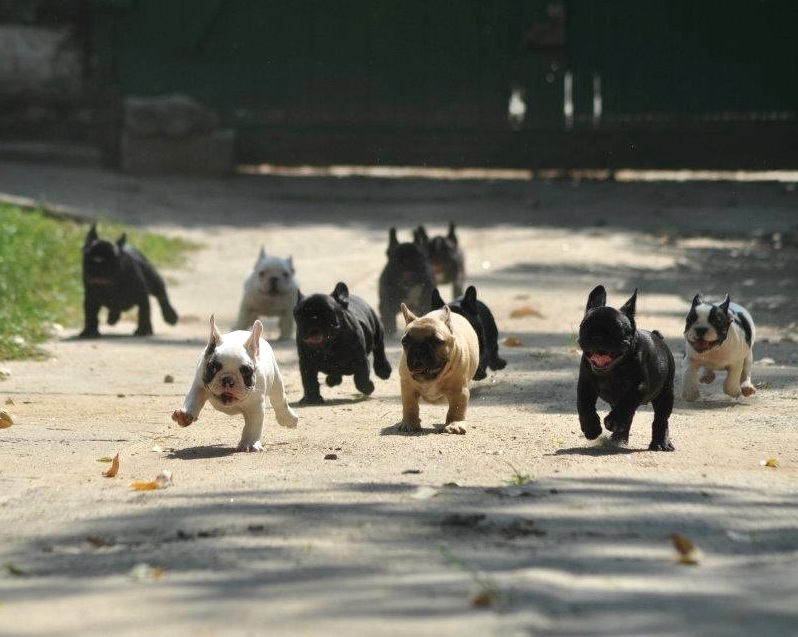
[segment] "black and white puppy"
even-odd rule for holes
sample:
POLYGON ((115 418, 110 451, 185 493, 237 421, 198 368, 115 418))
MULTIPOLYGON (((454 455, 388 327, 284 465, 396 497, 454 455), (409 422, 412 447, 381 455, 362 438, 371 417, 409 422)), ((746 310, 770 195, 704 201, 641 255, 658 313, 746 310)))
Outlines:
POLYGON ((598 397, 610 404, 611 410, 604 420, 604 425, 612 434, 612 441, 627 443, 634 414, 641 404, 651 402, 654 413, 651 441, 648 448, 654 451, 673 451, 674 447, 669 438, 668 420, 673 408, 675 365, 673 355, 659 332, 637 329, 635 319, 637 290, 619 310, 606 306, 606 291, 600 284, 590 292, 584 317, 580 325, 578 341, 582 352, 577 391, 577 407, 581 428, 586 438, 593 440, 601 434, 601 422, 596 411, 596 404, 598 397))
POLYGON ((721 304, 707 303, 698 293, 694 298, 685 324, 685 356, 682 394, 686 400, 693 401, 699 397, 699 382, 710 383, 714 380, 716 371, 725 370, 726 376, 723 386, 724 392, 731 397, 752 396, 756 391, 751 379, 751 369, 753 361, 753 347, 755 340, 755 327, 752 317, 744 307, 730 301, 729 294, 721 304))
POLYGON ((115 242, 99 238, 95 223, 87 233, 83 246, 84 328, 79 337, 84 338, 100 337, 98 313, 102 307, 108 308, 108 325, 115 325, 124 311, 138 305, 138 325, 134 335, 147 336, 153 333, 150 310, 149 295, 155 296, 160 306, 164 320, 170 324, 176 324, 178 317, 168 298, 164 281, 155 268, 143 254, 128 244, 125 233, 115 242))
POLYGON ((375 387, 370 378, 369 354, 373 353, 374 371, 379 378, 388 379, 392 370, 385 353, 383 327, 375 311, 360 297, 350 294, 344 282, 338 282, 331 295, 315 294, 302 298, 293 310, 297 328, 296 338, 304 395, 299 404, 323 404, 318 377, 319 372, 326 374, 326 384, 331 387, 341 384, 343 375, 353 375, 356 388, 365 395, 373 393, 375 387))
POLYGON ((400 243, 397 238, 396 228, 391 228, 389 234, 389 244, 386 252, 388 261, 379 278, 379 313, 387 335, 392 336, 397 332, 396 316, 400 310, 401 303, 405 303, 414 314, 423 315, 429 311, 434 284, 432 271, 426 255, 420 246, 415 243, 400 243))
POLYGON ((423 249, 431 265, 436 285, 441 285, 447 283, 452 283, 453 297, 457 298, 463 295, 465 276, 465 258, 457 237, 455 223, 449 222, 448 235, 429 237, 423 225, 419 225, 414 232, 414 242, 423 249))
POLYGON ((289 339, 293 337, 294 324, 293 309, 300 297, 292 257, 284 258, 267 255, 262 246, 255 265, 245 281, 242 299, 236 324, 236 329, 246 329, 257 319, 262 316, 278 316, 279 340, 289 339))
MULTIPOLYGON (((477 292, 475 286, 467 286, 464 295, 447 304, 452 311, 465 317, 474 329, 477 335, 479 346, 479 363, 473 379, 478 381, 486 378, 488 366, 494 370, 504 369, 507 361, 500 357, 498 349, 498 330, 492 313, 485 303, 477 299, 477 292)), ((447 305, 443 300, 437 288, 434 288, 432 298, 432 309, 435 310, 447 305)))
POLYGON ((185 399, 183 407, 173 412, 172 419, 184 428, 197 420, 200 412, 207 401, 217 410, 230 415, 243 414, 244 425, 238 447, 238 451, 263 451, 261 438, 265 417, 267 396, 274 411, 278 425, 294 429, 299 419, 289 405, 285 393, 283 379, 269 344, 262 337, 263 327, 260 321, 255 320, 251 331, 240 330, 221 335, 212 315, 210 321, 211 333, 208 345, 198 363, 194 379, 185 399))

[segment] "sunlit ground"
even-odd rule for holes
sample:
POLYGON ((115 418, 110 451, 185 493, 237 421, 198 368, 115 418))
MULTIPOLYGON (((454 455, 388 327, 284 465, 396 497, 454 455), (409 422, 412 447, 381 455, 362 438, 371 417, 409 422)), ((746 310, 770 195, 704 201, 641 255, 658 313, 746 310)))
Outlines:
POLYGON ((659 181, 676 182, 699 181, 768 182, 780 182, 787 183, 798 182, 798 170, 753 171, 749 170, 654 170, 620 169, 614 171, 586 169, 582 170, 550 169, 534 170, 514 169, 460 168, 434 167, 341 165, 319 166, 304 165, 298 166, 284 166, 272 164, 247 164, 237 166, 240 174, 300 177, 366 177, 400 179, 406 178, 448 180, 497 180, 522 181, 536 179, 553 179, 562 178, 604 180, 613 178, 621 182, 655 182, 659 181))

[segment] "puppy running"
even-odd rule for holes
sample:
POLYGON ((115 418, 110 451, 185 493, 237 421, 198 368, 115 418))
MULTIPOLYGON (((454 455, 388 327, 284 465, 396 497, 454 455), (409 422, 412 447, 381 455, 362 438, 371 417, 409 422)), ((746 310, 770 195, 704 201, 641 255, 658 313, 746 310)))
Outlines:
POLYGON ((449 433, 465 434, 465 417, 470 396, 469 383, 476 371, 479 360, 479 346, 477 336, 467 319, 455 313, 447 306, 417 318, 403 302, 401 309, 406 322, 399 367, 403 416, 398 428, 400 432, 416 432, 421 430, 419 411, 419 399, 438 404, 448 402, 448 408, 444 430, 449 433))
POLYGON ((685 332, 685 353, 683 383, 683 398, 691 402, 699 398, 699 382, 708 384, 715 380, 715 371, 726 370, 726 376, 723 386, 724 392, 731 397, 752 396, 756 391, 750 376, 753 359, 753 347, 755 339, 755 327, 752 317, 744 307, 730 301, 729 294, 721 304, 707 303, 698 293, 693 299, 691 308, 686 318, 685 332))
POLYGON ((601 422, 596 411, 596 404, 598 397, 610 404, 611 410, 604 420, 604 426, 612 433, 611 440, 626 444, 635 412, 641 404, 651 402, 654 413, 652 436, 648 449, 654 451, 673 451, 674 447, 669 438, 668 420, 673 408, 675 365, 673 355, 659 332, 636 329, 635 317, 637 290, 619 310, 606 306, 606 290, 599 284, 589 295, 583 320, 580 325, 578 342, 583 352, 579 374, 577 392, 577 406, 581 428, 586 438, 592 441, 602 433, 601 422))
POLYGON ((244 414, 244 426, 238 447, 239 451, 263 451, 261 439, 266 409, 267 395, 274 411, 278 424, 290 428, 296 427, 298 417, 288 404, 281 375, 270 346, 261 336, 263 329, 262 323, 256 319, 251 331, 235 331, 222 336, 212 315, 210 319, 211 333, 209 343, 197 366, 195 378, 185 399, 183 407, 173 412, 172 419, 182 427, 192 424, 198 417, 206 401, 219 411, 231 415, 244 414))
POLYGON ((292 257, 286 259, 267 255, 262 246, 255 265, 246 279, 236 327, 242 330, 246 329, 261 316, 277 316, 279 324, 279 340, 292 339, 294 327, 293 309, 299 299, 299 292, 292 257))

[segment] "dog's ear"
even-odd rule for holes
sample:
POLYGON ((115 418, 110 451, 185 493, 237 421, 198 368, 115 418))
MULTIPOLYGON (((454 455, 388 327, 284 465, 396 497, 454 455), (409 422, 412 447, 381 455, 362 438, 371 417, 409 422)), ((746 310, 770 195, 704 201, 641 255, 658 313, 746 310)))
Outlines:
POLYGON ((126 245, 127 239, 126 233, 122 233, 120 237, 118 239, 116 243, 117 247, 121 249, 126 245))
POLYGON ((262 245, 259 252, 256 262, 256 266, 262 259, 266 258, 266 256, 265 247, 262 245))
POLYGON ((632 295, 620 309, 620 312, 626 316, 634 323, 634 319, 636 310, 636 302, 638 289, 636 287, 632 295))
POLYGON ((447 238, 455 245, 457 245, 458 241, 455 231, 455 223, 450 221, 447 238))
POLYGON ((248 339, 245 344, 245 348, 252 358, 256 359, 259 354, 260 339, 263 332, 263 326, 260 320, 256 319, 253 324, 250 337, 248 339))
POLYGON ((431 299, 431 309, 433 310, 438 309, 442 307, 446 304, 442 298, 439 291, 437 287, 433 289, 431 299))
POLYGON ((211 331, 209 341, 205 352, 206 356, 211 355, 215 350, 217 346, 221 343, 222 337, 221 333, 218 328, 215 322, 215 315, 212 314, 210 317, 210 325, 211 331))
POLYGON ((730 302, 731 302, 729 293, 727 294, 723 302, 719 305, 719 309, 723 312, 723 314, 731 318, 731 314, 729 310, 730 302))
POLYGON ((93 223, 88 231, 84 241, 84 250, 88 247, 95 241, 98 239, 98 235, 96 227, 96 223, 93 223))
POLYGON ((414 243, 419 246, 425 249, 427 248, 429 241, 429 237, 423 225, 419 225, 414 231, 414 243))
POLYGON ((389 231, 389 243, 386 253, 389 257, 399 244, 397 237, 397 232, 395 227, 391 227, 389 231))
POLYGON ((331 295, 335 301, 345 309, 347 309, 349 304, 349 293, 348 288, 344 282, 338 282, 335 287, 331 295))
POLYGON ((407 305, 401 302, 401 310, 407 325, 418 318, 407 306, 407 305))
POLYGON ((293 262, 293 258, 294 257, 290 256, 287 259, 287 263, 289 267, 290 271, 292 275, 295 274, 295 270, 293 262))
POLYGON ((452 314, 451 309, 447 304, 442 308, 443 314, 443 321, 451 333, 454 331, 452 326, 451 317, 452 314))
POLYGON ((606 304, 606 290, 602 285, 598 285, 590 292, 585 309, 586 313, 589 310, 605 306, 606 304))
POLYGON ((297 295, 296 299, 295 306, 304 299, 307 298, 301 292, 301 290, 297 289, 297 295))
POLYGON ((704 303, 702 295, 699 293, 694 296, 694 297, 692 301, 691 308, 691 309, 696 307, 704 303))
POLYGON ((470 314, 477 314, 478 311, 477 306, 477 293, 476 289, 473 285, 469 285, 465 291, 461 304, 462 308, 470 314))

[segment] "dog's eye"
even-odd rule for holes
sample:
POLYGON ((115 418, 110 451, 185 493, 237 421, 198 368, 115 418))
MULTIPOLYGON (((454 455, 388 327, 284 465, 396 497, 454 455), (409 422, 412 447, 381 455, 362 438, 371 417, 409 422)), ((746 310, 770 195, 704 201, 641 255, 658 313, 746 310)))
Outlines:
POLYGON ((253 367, 246 365, 242 365, 239 370, 243 379, 245 384, 248 386, 252 384, 253 374, 253 367))

